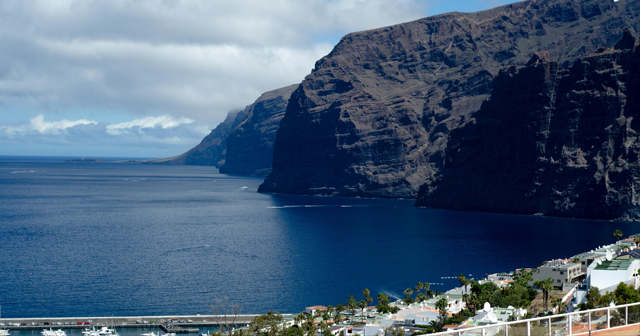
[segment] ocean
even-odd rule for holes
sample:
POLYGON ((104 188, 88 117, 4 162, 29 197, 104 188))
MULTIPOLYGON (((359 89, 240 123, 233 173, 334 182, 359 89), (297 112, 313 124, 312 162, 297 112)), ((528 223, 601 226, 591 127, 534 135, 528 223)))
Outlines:
POLYGON ((596 221, 448 211, 416 208, 410 200, 307 197, 256 193, 263 178, 222 175, 214 167, 99 163, 65 163, 63 158, 29 157, 0 157, 0 302, 2 317, 67 317, 184 314, 211 314, 210 308, 217 297, 228 297, 230 302, 241 305, 243 313, 265 313, 270 310, 296 314, 307 306, 345 303, 351 293, 362 299, 362 289, 369 288, 374 298, 380 291, 398 299, 404 290, 420 281, 432 283, 432 288, 442 291, 456 286, 458 273, 477 280, 489 273, 509 271, 522 267, 536 267, 547 259, 568 257, 614 241, 613 231, 619 229, 627 236, 640 232, 636 223, 596 221))

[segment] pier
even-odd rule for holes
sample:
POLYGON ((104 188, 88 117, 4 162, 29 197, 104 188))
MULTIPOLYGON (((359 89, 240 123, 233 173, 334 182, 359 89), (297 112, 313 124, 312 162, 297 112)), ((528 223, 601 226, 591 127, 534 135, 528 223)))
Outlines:
POLYGON ((220 325, 231 324, 239 326, 244 326, 250 323, 256 315, 199 315, 184 315, 140 316, 112 317, 61 317, 39 318, 0 318, 0 328, 15 330, 59 328, 66 329, 74 328, 78 329, 107 326, 118 328, 132 328, 157 327, 166 332, 185 333, 198 332, 197 327, 215 327, 220 325))

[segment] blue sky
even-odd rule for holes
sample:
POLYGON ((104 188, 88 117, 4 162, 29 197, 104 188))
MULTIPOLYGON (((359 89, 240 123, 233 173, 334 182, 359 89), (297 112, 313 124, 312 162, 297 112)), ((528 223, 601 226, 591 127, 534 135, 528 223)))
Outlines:
POLYGON ((310 72, 316 60, 327 54, 345 33, 385 26, 452 11, 472 12, 515 2, 495 0, 268 0, 157 0, 147 1, 125 0, 5 0, 0 3, 0 86, 0 155, 41 155, 95 157, 166 157, 180 154, 195 145, 232 110, 251 104, 263 92, 299 82, 310 72))

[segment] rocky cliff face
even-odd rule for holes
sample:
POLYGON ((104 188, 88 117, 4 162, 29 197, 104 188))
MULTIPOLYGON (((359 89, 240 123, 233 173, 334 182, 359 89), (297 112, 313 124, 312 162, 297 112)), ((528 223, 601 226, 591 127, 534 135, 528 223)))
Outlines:
POLYGON ((219 168, 221 173, 244 175, 266 176, 271 172, 274 144, 278 127, 285 113, 288 100, 298 85, 296 84, 265 93, 245 110, 246 118, 228 134, 226 145, 227 147, 225 164, 219 168))
POLYGON ((601 50, 595 55, 579 60, 566 69, 547 54, 538 54, 523 68, 511 67, 499 73, 494 82, 492 96, 465 125, 451 132, 444 167, 440 176, 431 180, 423 188, 417 204, 452 209, 604 219, 637 218, 640 199, 640 141, 640 49, 629 31, 613 49, 601 50))
POLYGON ((639 28, 640 5, 638 1, 582 0, 531 0, 476 13, 450 13, 394 26, 346 35, 329 55, 317 62, 314 70, 301 84, 292 95, 275 142, 273 170, 259 190, 264 192, 318 195, 385 197, 415 197, 420 185, 438 173, 442 166, 448 134, 480 106, 491 94, 493 77, 505 66, 526 64, 534 52, 545 50, 560 63, 572 61, 618 41, 625 27, 639 28))
POLYGON ((191 165, 208 165, 218 167, 222 173, 245 175, 266 176, 271 170, 274 142, 279 124, 285 112, 288 100, 297 85, 293 85, 264 93, 252 104, 241 110, 229 112, 225 120, 220 124, 197 146, 179 156, 164 159, 150 160, 144 162, 149 163, 182 164, 191 165))
POLYGON ((196 146, 188 151, 178 156, 164 159, 148 160, 144 162, 148 163, 180 164, 189 165, 206 165, 219 167, 224 164, 226 151, 227 135, 246 118, 246 110, 240 110, 230 111, 224 121, 220 124, 196 146))

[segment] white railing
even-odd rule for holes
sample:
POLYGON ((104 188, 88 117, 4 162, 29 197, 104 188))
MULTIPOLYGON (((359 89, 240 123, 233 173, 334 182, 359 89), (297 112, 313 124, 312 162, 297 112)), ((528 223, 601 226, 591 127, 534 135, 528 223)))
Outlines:
POLYGON ((430 334, 429 336, 445 335, 450 336, 541 336, 589 335, 598 332, 623 328, 634 325, 640 330, 640 302, 629 304, 574 312, 516 321, 460 329, 430 334))

